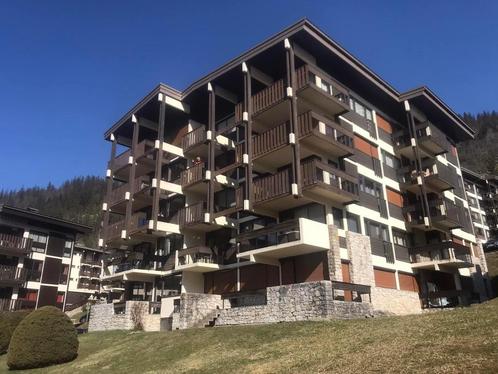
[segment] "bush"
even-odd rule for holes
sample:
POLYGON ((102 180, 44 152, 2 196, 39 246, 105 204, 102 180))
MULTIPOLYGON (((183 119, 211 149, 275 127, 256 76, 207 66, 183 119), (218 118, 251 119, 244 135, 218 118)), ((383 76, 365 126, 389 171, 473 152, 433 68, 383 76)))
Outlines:
POLYGON ((76 331, 69 317, 64 313, 58 309, 52 306, 45 306, 33 312, 21 321, 21 322, 15 330, 8 350, 7 365, 12 369, 22 369, 42 367, 71 361, 76 358, 79 344, 76 331))
POLYGON ((13 333, 18 325, 27 315, 32 312, 29 310, 22 310, 20 311, 8 312, 4 312, 0 313, 0 355, 6 353, 13 333))

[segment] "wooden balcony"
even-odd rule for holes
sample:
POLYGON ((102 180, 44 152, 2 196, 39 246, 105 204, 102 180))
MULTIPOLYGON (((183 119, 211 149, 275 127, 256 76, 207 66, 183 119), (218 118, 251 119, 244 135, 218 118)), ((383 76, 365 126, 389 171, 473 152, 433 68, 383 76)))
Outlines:
MULTIPOLYGON (((346 157, 354 154, 354 136, 350 128, 342 126, 311 111, 298 115, 299 136, 302 146, 301 151, 303 158, 318 152, 328 155, 332 158, 341 157, 346 157)), ((253 137, 253 159, 255 167, 268 170, 284 165, 289 162, 290 156, 289 144, 290 123, 287 121, 260 134, 253 137)))
POLYGON ((288 168, 274 174, 254 180, 254 201, 255 207, 277 211, 302 205, 314 201, 322 202, 325 198, 342 204, 348 204, 357 201, 359 197, 358 190, 358 177, 352 176, 341 170, 328 165, 316 159, 310 160, 302 161, 301 167, 303 198, 297 199, 292 195, 291 188, 291 170, 288 168))
POLYGON ((458 228, 462 228, 464 226, 465 216, 463 209, 447 199, 441 198, 429 200, 430 226, 425 225, 422 207, 420 203, 408 206, 403 209, 407 225, 411 227, 425 230, 429 230, 433 228, 439 229, 445 231, 458 228))
POLYGON ((208 147, 207 143, 206 128, 205 126, 201 126, 187 133, 182 139, 182 147, 184 155, 191 158, 198 156, 205 158, 207 158, 208 147))
POLYGON ((264 259, 277 259, 311 253, 319 252, 328 250, 330 246, 328 230, 327 225, 318 222, 303 218, 287 221, 269 226, 264 228, 239 234, 236 239, 240 244, 238 257, 247 259, 257 262, 269 262, 264 259))
POLYGON ((176 270, 205 273, 205 272, 209 272, 219 270, 220 268, 216 254, 214 253, 212 249, 206 246, 197 246, 184 249, 178 251, 178 265, 176 270))
POLYGON ((0 298, 0 312, 7 311, 26 310, 30 310, 35 309, 36 304, 36 300, 32 300, 16 299, 15 300, 9 299, 0 298))
POLYGON ((26 281, 26 276, 27 274, 26 269, 15 266, 0 265, 0 285, 5 287, 18 285, 26 281))
POLYGON ((215 225, 211 225, 208 215, 207 216, 206 202, 202 201, 183 208, 178 211, 178 222, 180 229, 184 230, 201 231, 211 231, 217 228, 215 225))
POLYGON ((464 268, 473 266, 471 251, 469 247, 450 241, 445 241, 431 244, 409 248, 410 258, 413 268, 427 269, 452 268, 464 268))
MULTIPOLYGON (((440 154, 449 152, 451 146, 444 133, 431 123, 432 122, 427 121, 416 126, 417 143, 420 149, 425 155, 433 157, 440 154)), ((406 129, 393 134, 393 141, 395 150, 400 154, 413 160, 413 152, 411 148, 411 140, 406 129)))
POLYGON ((145 213, 136 213, 131 216, 129 230, 127 231, 126 221, 122 220, 118 222, 113 223, 104 228, 105 235, 105 239, 107 244, 112 244, 116 245, 123 244, 128 240, 129 244, 131 239, 133 239, 132 236, 137 236, 136 239, 140 239, 136 234, 146 234, 147 229, 149 221, 145 213))
MULTIPOLYGON (((298 112, 303 113, 309 110, 318 109, 325 114, 333 117, 349 111, 349 102, 347 89, 341 86, 325 73, 314 67, 308 65, 304 65, 296 70, 296 90, 295 94, 301 99, 298 102, 298 112)), ((253 119, 257 121, 255 125, 256 132, 262 129, 257 126, 268 127, 272 127, 277 123, 282 123, 289 119, 289 109, 286 103, 286 89, 284 80, 281 79, 252 96, 253 119)), ((235 123, 239 123, 242 121, 243 109, 243 103, 238 103, 235 109, 235 123)))
POLYGON ((32 240, 17 235, 0 233, 0 254, 12 256, 19 256, 17 257, 26 256, 31 250, 31 246, 32 240))
POLYGON ((458 185, 457 174, 450 169, 449 167, 434 159, 427 159, 423 161, 423 170, 419 175, 416 171, 413 166, 406 166, 399 169, 398 174, 402 189, 415 193, 419 192, 418 175, 423 178, 426 186, 431 191, 436 192, 440 192, 454 188, 458 185))
POLYGON ((182 190, 185 191, 201 193, 207 193, 207 185, 205 175, 205 163, 201 163, 193 166, 181 172, 180 177, 180 185, 182 186, 182 190))
POLYGON ((142 176, 135 179, 132 184, 126 183, 112 190, 107 199, 108 208, 116 213, 123 214, 126 212, 126 206, 130 196, 131 189, 133 188, 134 194, 133 193, 134 204, 133 208, 136 210, 152 204, 150 186, 151 188, 150 178, 146 176, 142 176))
MULTIPOLYGON (((150 140, 144 140, 138 144, 135 153, 136 170, 135 175, 136 177, 144 175, 155 170, 155 153, 154 142, 150 140)), ((108 167, 112 172, 114 177, 123 180, 127 180, 129 176, 129 168, 131 165, 131 150, 129 149, 118 156, 113 160, 108 163, 108 167)))

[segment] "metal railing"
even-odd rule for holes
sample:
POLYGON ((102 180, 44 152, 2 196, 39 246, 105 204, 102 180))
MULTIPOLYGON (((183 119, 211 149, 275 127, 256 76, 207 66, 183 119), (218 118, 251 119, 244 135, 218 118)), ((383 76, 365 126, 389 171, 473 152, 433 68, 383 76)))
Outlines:
POLYGON ((267 227, 239 234, 236 238, 237 242, 240 243, 240 252, 244 252, 255 249, 267 247, 268 246, 281 244, 300 240, 300 232, 299 219, 292 220, 272 225, 267 227))
POLYGON ((14 266, 0 265, 0 281, 25 281, 27 273, 25 268, 19 268, 16 266, 14 266))
POLYGON ((421 246, 413 247, 409 249, 411 263, 419 263, 430 262, 445 261, 445 260, 454 262, 459 261, 471 264, 472 260, 471 251, 469 247, 452 241, 441 241, 443 242, 429 244, 421 246))

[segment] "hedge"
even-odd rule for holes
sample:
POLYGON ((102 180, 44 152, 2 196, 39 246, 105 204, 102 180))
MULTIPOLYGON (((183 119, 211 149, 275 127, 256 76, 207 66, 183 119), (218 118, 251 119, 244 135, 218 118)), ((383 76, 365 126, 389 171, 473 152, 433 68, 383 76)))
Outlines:
POLYGON ((71 321, 68 316, 57 308, 50 306, 45 306, 33 312, 23 319, 14 332, 9 346, 7 358, 7 365, 12 369, 22 369, 42 367, 71 361, 77 357, 78 349, 79 344, 76 331, 71 321))
POLYGON ((29 310, 20 310, 22 311, 4 312, 0 312, 0 355, 6 353, 8 349, 11 338, 14 331, 19 324, 27 315, 32 312, 29 310))

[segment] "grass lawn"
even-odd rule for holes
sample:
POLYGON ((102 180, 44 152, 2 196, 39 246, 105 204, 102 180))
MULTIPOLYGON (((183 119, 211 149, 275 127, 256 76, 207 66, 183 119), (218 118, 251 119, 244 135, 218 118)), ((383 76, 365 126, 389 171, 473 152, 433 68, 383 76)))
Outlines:
MULTIPOLYGON (((92 333, 81 336, 79 357, 71 363, 27 372, 54 373, 137 373, 184 372, 250 373, 277 372, 287 373, 322 372, 356 373, 365 371, 382 373, 389 372, 440 372, 498 372, 498 298, 488 303, 467 308, 415 316, 389 317, 344 321, 285 323, 271 325, 202 329, 155 333, 127 332, 123 331, 92 333)), ((7 369, 5 355, 0 358, 0 372, 7 369)))

